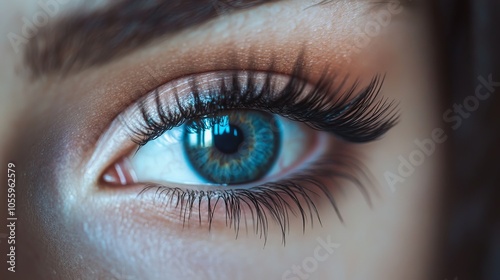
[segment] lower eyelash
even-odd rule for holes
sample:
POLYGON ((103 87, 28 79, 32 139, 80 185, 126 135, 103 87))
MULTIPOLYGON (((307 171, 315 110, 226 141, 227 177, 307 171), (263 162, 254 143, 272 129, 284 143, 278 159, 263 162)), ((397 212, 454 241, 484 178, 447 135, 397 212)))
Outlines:
POLYGON ((163 208, 172 207, 178 211, 180 219, 185 227, 193 217, 197 218, 199 224, 201 225, 204 214, 208 223, 208 229, 211 230, 215 212, 221 209, 217 207, 224 207, 226 226, 234 229, 237 238, 240 232, 242 221, 245 226, 245 230, 248 234, 248 223, 247 218, 251 216, 254 233, 264 240, 264 246, 267 241, 270 220, 275 222, 281 230, 282 244, 286 245, 286 236, 289 232, 290 226, 290 214, 301 218, 303 232, 305 232, 307 225, 314 226, 314 219, 322 226, 321 218, 316 204, 328 200, 341 222, 343 222, 343 218, 333 197, 332 189, 340 187, 339 179, 344 179, 354 184, 362 193, 367 202, 371 207, 371 201, 366 185, 372 181, 363 164, 355 158, 347 154, 333 153, 331 151, 305 169, 283 180, 276 182, 270 182, 246 189, 208 190, 194 190, 158 185, 148 185, 138 194, 139 198, 149 191, 154 191, 153 203, 160 203, 163 208), (335 187, 330 186, 334 183, 337 183, 335 187))

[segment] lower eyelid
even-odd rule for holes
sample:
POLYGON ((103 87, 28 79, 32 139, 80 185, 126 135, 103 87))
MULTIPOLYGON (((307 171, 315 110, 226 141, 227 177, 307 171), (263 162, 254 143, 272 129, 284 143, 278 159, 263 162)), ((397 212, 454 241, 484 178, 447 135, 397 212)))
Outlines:
MULTIPOLYGON (((254 187, 242 191, 249 191, 244 195, 237 195, 241 189, 218 190, 210 192, 210 189, 195 190, 188 187, 149 185, 143 188, 139 196, 140 200, 163 213, 165 219, 171 222, 179 223, 184 227, 203 229, 221 230, 225 228, 231 228, 236 231, 236 236, 241 232, 254 232, 266 241, 269 228, 277 226, 281 231, 284 243, 287 231, 292 226, 302 225, 302 230, 317 223, 321 224, 320 212, 327 211, 336 213, 342 222, 342 217, 337 205, 333 198, 340 190, 351 185, 357 186, 364 195, 368 194, 367 185, 372 182, 366 175, 366 171, 350 153, 351 149, 340 144, 345 153, 337 154, 331 146, 328 152, 324 153, 313 163, 297 174, 292 175, 279 182, 275 182, 259 187, 254 187), (226 200, 231 194, 235 194, 234 198, 226 200), (263 193, 267 189, 269 193, 263 193)), ((370 197, 366 197, 368 204, 370 197)))

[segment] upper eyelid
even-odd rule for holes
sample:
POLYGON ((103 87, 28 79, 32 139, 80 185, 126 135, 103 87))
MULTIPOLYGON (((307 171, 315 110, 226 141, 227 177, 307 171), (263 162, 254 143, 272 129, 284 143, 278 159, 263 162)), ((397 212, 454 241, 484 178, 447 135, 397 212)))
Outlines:
POLYGON ((266 110, 272 113, 277 113, 296 121, 307 122, 312 128, 330 132, 351 142, 366 142, 374 140, 382 135, 397 123, 398 115, 395 103, 382 99, 376 99, 382 84, 380 78, 376 76, 368 86, 356 93, 358 82, 346 90, 341 87, 332 88, 332 80, 325 77, 312 87, 307 85, 307 81, 295 76, 290 76, 285 84, 281 84, 277 89, 272 86, 273 73, 264 74, 259 72, 255 74, 239 71, 231 72, 218 72, 206 79, 200 78, 207 84, 213 84, 212 88, 206 85, 210 92, 200 93, 203 87, 197 88, 195 78, 178 81, 172 81, 173 85, 166 85, 167 91, 154 91, 153 96, 147 95, 137 103, 135 110, 140 114, 134 118, 142 118, 142 124, 134 119, 135 126, 129 126, 134 142, 142 146, 150 140, 155 139, 171 128, 182 124, 184 120, 231 109, 249 109, 266 110), (259 78, 266 81, 258 88, 245 93, 245 88, 255 86, 254 80, 259 78), (176 86, 180 83, 182 91, 187 91, 184 95, 178 93, 176 86), (246 73, 241 84, 237 78, 246 73), (209 106, 202 109, 197 109, 191 106, 209 106), (228 89, 226 80, 232 81, 228 89), (181 104, 179 98, 187 99, 181 104), (270 83, 270 88, 266 88, 265 83, 270 83), (200 101, 200 98, 209 100, 200 101))
MULTIPOLYGON (((167 50, 138 57, 134 55, 126 62, 121 61, 105 67, 103 72, 99 69, 90 71, 68 78, 68 82, 64 81, 66 86, 81 88, 83 89, 75 92, 81 96, 83 102, 92 103, 101 116, 98 122, 94 120, 93 125, 96 129, 89 140, 85 143, 86 147, 92 149, 102 134, 109 126, 112 120, 132 104, 162 84, 194 74, 215 71, 238 69, 246 69, 260 71, 267 71, 274 60, 276 69, 282 74, 291 74, 293 67, 293 58, 300 52, 306 53, 305 66, 311 73, 312 81, 316 80, 323 68, 337 69, 339 74, 345 75, 349 72, 358 73, 357 66, 350 67, 346 62, 340 59, 336 55, 320 60, 315 49, 299 42, 280 53, 273 51, 272 46, 250 46, 249 50, 241 52, 237 51, 221 54, 216 52, 220 47, 203 52, 201 49, 195 48, 170 59, 171 54, 167 50), (195 57, 199 54, 207 54, 209 58, 196 59, 203 64, 193 64, 191 57, 195 57), (209 59, 217 62, 216 64, 208 63, 209 59), (86 77, 90 73, 90 78, 86 77)), ((76 95, 71 92, 61 91, 56 94, 76 95)))

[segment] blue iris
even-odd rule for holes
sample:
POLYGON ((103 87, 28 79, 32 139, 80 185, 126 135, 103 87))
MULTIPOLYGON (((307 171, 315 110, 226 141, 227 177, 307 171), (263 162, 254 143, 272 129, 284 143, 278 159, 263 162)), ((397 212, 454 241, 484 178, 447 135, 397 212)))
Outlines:
POLYGON ((189 121, 185 126, 183 137, 184 150, 191 165, 199 175, 212 183, 221 184, 240 184, 252 182, 260 179, 270 170, 275 161, 280 148, 280 132, 274 116, 268 113, 248 110, 249 111, 230 111, 221 115, 189 121))

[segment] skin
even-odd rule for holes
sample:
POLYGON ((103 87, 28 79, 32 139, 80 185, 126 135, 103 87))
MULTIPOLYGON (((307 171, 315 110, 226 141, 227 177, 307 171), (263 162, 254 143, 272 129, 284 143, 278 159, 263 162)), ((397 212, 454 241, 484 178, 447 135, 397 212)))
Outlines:
MULTIPOLYGON (((388 11, 387 6, 370 6, 364 2, 341 1, 304 9, 315 2, 301 1, 284 1, 222 17, 203 25, 160 40, 101 66, 64 76, 50 75, 34 80, 26 74, 21 54, 14 51, 6 36, 1 37, 0 51, 3 61, 0 70, 1 97, 0 108, 0 156, 4 167, 9 162, 16 163, 17 181, 16 197, 18 224, 16 231, 16 274, 8 272, 8 279, 38 278, 43 279, 111 279, 379 279, 432 279, 435 266, 441 190, 445 165, 442 144, 409 176, 391 187, 386 178, 387 171, 398 175, 399 156, 406 158, 416 149, 414 140, 430 138, 434 129, 441 127, 439 76, 432 61, 436 61, 429 9, 425 3, 404 8, 363 47, 355 47, 357 27, 363 30, 374 18, 368 11, 388 11), (377 182, 368 187, 372 201, 371 208, 357 188, 347 182, 333 192, 345 223, 338 218, 327 201, 317 204, 324 225, 307 226, 304 234, 300 218, 292 218, 290 232, 283 247, 280 229, 271 224, 267 243, 250 231, 235 238, 234 231, 217 222, 209 232, 206 224, 191 224, 186 229, 170 210, 136 197, 141 185, 128 188, 102 188, 99 178, 106 168, 134 146, 129 140, 119 136, 105 144, 97 140, 107 132, 114 118, 139 98, 164 83, 186 75, 248 66, 252 60, 251 70, 266 70, 273 59, 279 72, 290 74, 297 53, 306 48, 305 68, 309 70, 311 82, 317 80, 327 65, 329 71, 357 77, 366 82, 376 73, 388 74, 381 95, 398 101, 402 117, 399 123, 380 140, 365 144, 349 144, 377 182), (318 238, 338 244, 332 252, 317 247, 322 245, 318 238), (317 268, 308 270, 312 258, 316 258, 317 268)), ((0 17, 2 34, 20 30, 22 16, 30 16, 39 9, 34 0, 1 2, 0 10, 9 12, 0 17)), ((78 6, 80 2, 70 1, 62 10, 78 6)), ((2 191, 2 205, 6 200, 6 193, 2 191)), ((2 252, 7 249, 2 239, 2 252)))

